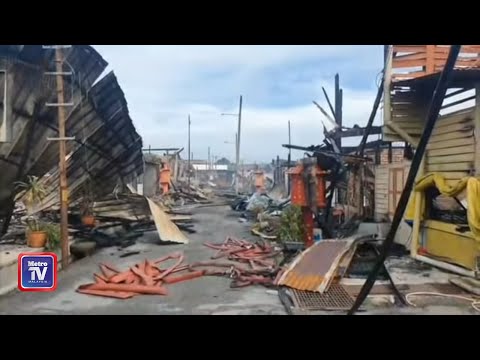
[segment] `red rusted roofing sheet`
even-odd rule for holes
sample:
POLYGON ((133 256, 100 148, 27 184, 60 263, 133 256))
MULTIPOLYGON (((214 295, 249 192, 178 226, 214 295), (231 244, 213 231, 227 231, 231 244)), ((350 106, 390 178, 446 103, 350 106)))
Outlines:
POLYGON ((335 275, 341 259, 351 249, 354 244, 354 240, 351 238, 342 240, 324 240, 317 243, 298 256, 284 272, 276 284, 290 287, 299 290, 319 292, 324 292, 335 275))

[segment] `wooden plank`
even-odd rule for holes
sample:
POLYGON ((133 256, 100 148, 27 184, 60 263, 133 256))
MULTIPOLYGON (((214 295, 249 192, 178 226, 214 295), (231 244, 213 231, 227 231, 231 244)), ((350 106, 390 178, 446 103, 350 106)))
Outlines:
POLYGON ((167 242, 171 242, 184 244, 188 244, 189 240, 169 218, 169 217, 166 213, 162 211, 158 205, 150 199, 146 198, 148 202, 155 224, 160 240, 167 242))
POLYGON ((446 103, 444 102, 442 106, 441 110, 444 110, 451 107, 456 106, 463 104, 464 104, 470 101, 475 100, 475 96, 471 96, 469 97, 468 97, 460 99, 446 103))
MULTIPOLYGON (((469 67, 473 67, 478 66, 478 58, 459 58, 456 63, 456 67, 464 66, 469 67)), ((441 60, 439 60, 438 63, 439 64, 445 63, 445 61, 441 60)))
POLYGON ((401 53, 420 52, 425 52, 426 50, 426 46, 424 45, 393 45, 393 52, 396 53, 401 53))
POLYGON ((421 107, 419 106, 422 104, 412 102, 400 101, 394 97, 392 99, 392 106, 397 110, 407 110, 411 112, 415 111, 415 110, 419 112, 425 112, 425 110, 421 107))
MULTIPOLYGON (((398 81, 408 81, 416 79, 422 77, 426 76, 426 72, 423 70, 418 70, 418 68, 397 68, 399 69, 394 69, 394 73, 391 75, 398 81)), ((394 84, 394 86, 399 86, 398 84, 394 84)))
POLYGON ((480 46, 478 45, 462 45, 461 51, 460 54, 465 53, 473 53, 480 54, 480 46))
POLYGON ((436 172, 455 171, 470 171, 471 168, 472 170, 473 164, 470 162, 462 162, 464 163, 444 164, 427 165, 427 172, 436 172))
POLYGON ((425 113, 423 112, 412 111, 406 110, 399 110, 394 106, 393 105, 392 118, 399 119, 408 119, 410 120, 405 122, 418 123, 424 123, 425 113))
POLYGON ((436 124, 436 127, 446 126, 456 124, 462 124, 472 122, 474 118, 474 113, 473 108, 470 108, 460 112, 453 112, 446 115, 440 116, 436 124))
MULTIPOLYGON (((461 52, 460 50, 460 55, 468 53, 480 53, 480 46, 478 45, 462 45, 461 52)), ((435 53, 442 54, 448 54, 450 50, 450 46, 443 46, 441 47, 437 45, 435 48, 435 53)))
POLYGON ((459 154, 444 156, 438 156, 428 157, 427 160, 427 164, 444 164, 451 163, 468 162, 472 162, 474 159, 474 153, 468 153, 466 154, 459 154))
POLYGON ((420 60, 402 60, 394 57, 393 62, 393 68, 397 69, 402 68, 407 68, 424 67, 426 62, 424 59, 420 60))
POLYGON ((401 121, 401 120, 403 118, 394 118, 393 122, 403 129, 419 129, 423 131, 424 127, 424 123, 420 121, 401 121), (400 120, 400 121, 396 121, 399 120, 400 120))
POLYGON ((411 53, 403 55, 399 55, 395 56, 395 60, 402 60, 400 61, 409 60, 425 60, 427 55, 425 52, 414 52, 416 53, 411 53))
POLYGON ((399 135, 400 135, 403 140, 404 141, 409 143, 416 147, 418 142, 417 139, 412 138, 410 135, 396 124, 394 123, 385 121, 385 125, 388 127, 389 127, 399 135))
POLYGON ((432 150, 443 149, 461 146, 474 144, 474 138, 472 135, 471 137, 459 139, 450 140, 439 142, 433 143, 429 143, 427 146, 427 150, 432 150))
POLYGON ((402 126, 409 126, 409 124, 411 124, 415 127, 422 126, 423 128, 424 124, 424 118, 422 117, 418 117, 414 118, 410 117, 400 117, 394 116, 394 117, 393 121, 398 124, 402 126))
POLYGON ((466 132, 470 131, 474 129, 474 126, 472 121, 464 121, 466 122, 436 127, 434 129, 431 136, 435 136, 450 133, 457 132, 466 132))
POLYGON ((395 89, 392 95, 392 102, 396 102, 395 103, 399 102, 415 104, 420 104, 424 102, 422 96, 423 94, 419 93, 416 91, 402 91, 398 89, 395 86, 394 90, 395 89))
POLYGON ((426 64, 425 66, 427 75, 428 74, 430 74, 434 72, 435 62, 435 45, 426 45, 426 64))
POLYGON ((399 128, 400 128, 411 136, 412 135, 421 135, 423 132, 423 128, 417 128, 401 126, 399 124, 399 128))
POLYGON ((462 132, 458 131, 452 133, 442 134, 434 136, 431 136, 430 141, 428 142, 433 143, 440 142, 458 139, 462 139, 466 138, 473 137, 473 130, 469 130, 469 131, 462 132))
POLYGON ((471 145, 467 145, 455 147, 447 148, 432 150, 427 150, 427 157, 444 156, 460 154, 475 153, 475 149, 472 143, 471 145))
POLYGON ((393 73, 391 77, 395 80, 401 81, 399 80, 414 79, 427 75, 425 71, 416 71, 418 72, 405 73, 393 73))
POLYGON ((457 116, 460 117, 467 117, 469 116, 473 118, 474 114, 473 116, 474 107, 473 106, 468 108, 458 110, 450 113, 448 115, 444 115, 439 118, 439 120, 444 121, 452 118, 457 116))
POLYGON ((383 127, 385 128, 382 128, 382 133, 385 135, 395 135, 395 136, 397 135, 396 132, 395 132, 391 129, 387 127, 383 127))
POLYGON ((384 132, 383 139, 384 141, 391 142, 404 142, 404 141, 400 136, 391 134, 385 134, 384 132))
POLYGON ((451 116, 451 114, 449 114, 444 117, 439 118, 435 126, 435 130, 442 127, 449 126, 457 124, 472 124, 473 122, 473 114, 471 113, 467 113, 469 114, 457 115, 451 116))
MULTIPOLYGON (((450 92, 447 93, 444 99, 462 94, 470 90, 466 88, 463 88, 450 92)), ((454 89, 449 89, 452 90, 454 89)))

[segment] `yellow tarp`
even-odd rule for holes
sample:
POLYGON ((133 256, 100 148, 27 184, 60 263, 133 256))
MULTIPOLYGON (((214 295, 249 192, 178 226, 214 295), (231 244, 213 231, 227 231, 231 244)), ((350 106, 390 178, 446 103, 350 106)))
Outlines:
MULTIPOLYGON (((480 178, 470 177, 466 177, 460 180, 453 186, 449 185, 441 174, 436 173, 432 173, 425 176, 418 181, 415 186, 415 191, 422 192, 431 187, 436 187, 442 195, 450 197, 458 196, 462 191, 466 190, 467 210, 468 224, 477 242, 480 242, 480 178)), ((414 220, 415 208, 415 201, 416 197, 412 196, 407 207, 405 217, 406 220, 414 220)))

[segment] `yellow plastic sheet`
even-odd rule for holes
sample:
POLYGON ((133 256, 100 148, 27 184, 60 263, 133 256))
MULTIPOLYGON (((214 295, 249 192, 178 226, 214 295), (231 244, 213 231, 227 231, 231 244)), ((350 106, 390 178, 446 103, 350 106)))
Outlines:
MULTIPOLYGON (((470 177, 466 177, 460 180, 453 186, 449 185, 441 174, 436 173, 432 173, 425 176, 418 181, 415 186, 415 191, 422 192, 431 187, 436 187, 443 196, 454 197, 458 195, 466 189, 467 210, 468 224, 477 242, 480 242, 480 178, 470 177)), ((405 217, 406 220, 414 220, 415 208, 415 196, 411 196, 406 212, 405 217)))

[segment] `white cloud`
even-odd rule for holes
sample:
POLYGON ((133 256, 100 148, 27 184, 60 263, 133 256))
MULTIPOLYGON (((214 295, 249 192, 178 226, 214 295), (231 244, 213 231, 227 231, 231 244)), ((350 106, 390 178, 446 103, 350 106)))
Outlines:
POLYGON ((224 142, 234 140, 236 130, 236 118, 228 116, 222 117, 220 113, 238 113, 238 95, 244 94, 244 106, 242 136, 242 157, 247 161, 270 161, 278 154, 284 157, 286 150, 280 146, 288 142, 287 125, 289 119, 292 123, 292 143, 299 145, 314 145, 323 141, 322 115, 311 102, 315 99, 328 109, 321 89, 323 85, 333 97, 333 77, 336 72, 340 72, 344 94, 344 119, 345 125, 364 124, 368 118, 375 95, 375 75, 380 70, 381 48, 369 46, 175 46, 100 45, 95 47, 110 64, 110 69, 114 70, 126 95, 132 117, 137 128, 143 137, 145 146, 160 147, 187 147, 187 115, 192 115, 192 151, 195 157, 206 157, 209 145, 214 155, 234 158, 234 146, 224 142), (363 78, 361 85, 357 83, 356 77, 363 78))

